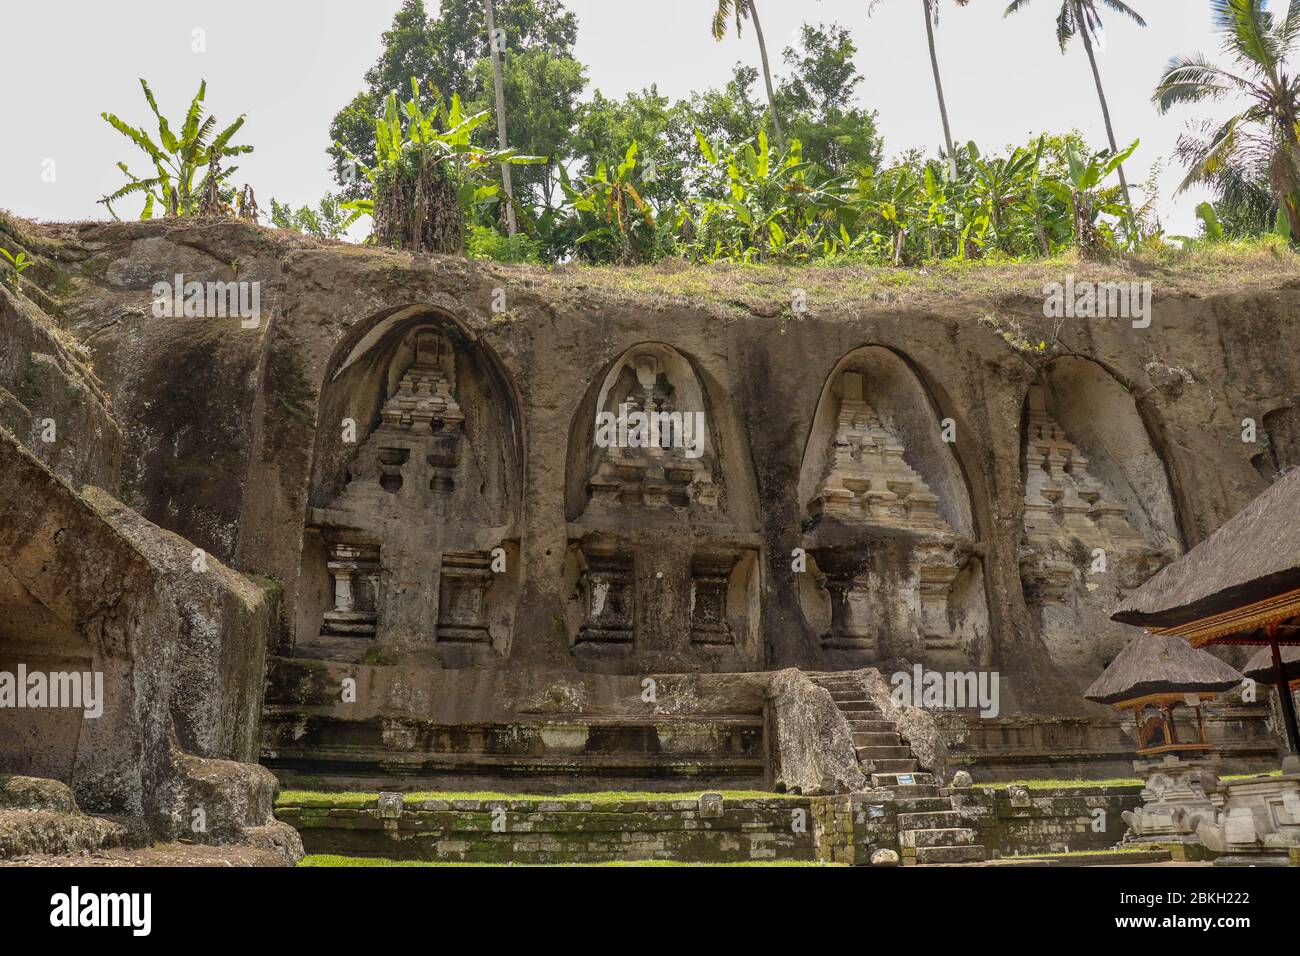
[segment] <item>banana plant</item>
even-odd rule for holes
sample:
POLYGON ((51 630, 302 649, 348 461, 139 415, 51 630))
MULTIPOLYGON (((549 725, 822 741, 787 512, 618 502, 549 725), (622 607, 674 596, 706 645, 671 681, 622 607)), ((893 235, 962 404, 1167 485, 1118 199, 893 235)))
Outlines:
POLYGON ((439 176, 451 186, 462 214, 473 218, 495 205, 502 186, 491 177, 492 169, 503 163, 514 165, 546 163, 548 157, 521 155, 510 149, 487 149, 473 142, 473 133, 492 117, 489 109, 466 115, 458 95, 453 94, 449 102, 436 92, 427 108, 422 100, 419 80, 411 77, 412 96, 399 106, 396 93, 391 91, 385 101, 384 115, 375 119, 376 162, 371 167, 364 164, 340 142, 335 144, 372 184, 372 196, 339 205, 351 213, 344 225, 345 229, 363 215, 376 216, 376 198, 385 182, 403 169, 407 175, 418 175, 417 170, 439 176))
POLYGON ((708 195, 696 201, 697 223, 707 258, 726 257, 747 261, 757 258, 791 259, 807 256, 814 248, 837 245, 839 216, 846 204, 846 179, 836 179, 820 182, 809 179, 813 164, 804 161, 800 140, 792 139, 783 155, 775 155, 764 131, 723 155, 697 130, 696 136, 702 157, 714 168, 708 195))
POLYGON ((636 174, 639 143, 633 139, 621 160, 611 171, 607 163, 599 161, 594 173, 582 176, 582 189, 575 188, 566 175, 561 177, 561 185, 566 197, 566 205, 586 230, 574 240, 583 255, 597 262, 610 255, 620 263, 642 262, 652 256, 656 222, 655 211, 643 194, 643 187, 638 185, 636 174))
MULTIPOLYGON (((1121 222, 1128 222, 1130 208, 1124 200, 1120 186, 1102 187, 1102 183, 1136 151, 1140 141, 1135 140, 1123 151, 1115 155, 1106 149, 1085 158, 1072 142, 1067 144, 1068 183, 1050 179, 1043 182, 1044 187, 1073 211, 1075 239, 1081 254, 1087 257, 1095 257, 1118 245, 1120 241, 1111 225, 1100 217, 1106 214, 1121 222)), ((1134 230, 1130 228, 1125 231, 1131 234, 1134 230)))
POLYGON ((151 219, 159 206, 168 217, 194 216, 204 192, 214 187, 219 190, 238 167, 221 169, 219 160, 225 157, 252 152, 252 145, 231 145, 231 140, 246 120, 244 114, 215 135, 216 118, 205 113, 206 82, 202 80, 177 133, 163 115, 147 82, 141 77, 140 83, 158 126, 157 142, 143 127, 134 127, 110 112, 101 113, 102 118, 129 139, 147 155, 155 168, 152 176, 137 176, 123 161, 116 164, 129 181, 123 187, 100 199, 114 219, 119 219, 112 203, 131 195, 143 195, 144 203, 140 219, 151 219), (209 183, 206 178, 196 185, 196 179, 206 169, 215 182, 209 183))
POLYGON ((968 143, 967 151, 974 178, 974 192, 990 224, 996 244, 1004 252, 1011 253, 1012 247, 1008 214, 1024 201, 1041 158, 1042 142, 1040 138, 1038 151, 1033 153, 1023 148, 1017 148, 1007 157, 991 160, 983 159, 975 143, 968 143))

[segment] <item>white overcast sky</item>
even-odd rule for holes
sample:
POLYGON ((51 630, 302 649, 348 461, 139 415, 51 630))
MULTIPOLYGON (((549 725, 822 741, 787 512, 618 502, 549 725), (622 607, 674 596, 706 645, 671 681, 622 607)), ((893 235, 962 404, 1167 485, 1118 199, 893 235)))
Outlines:
MULTIPOLYGON (((314 201, 333 186, 325 150, 330 117, 358 91, 400 0, 0 0, 0 74, 7 78, 0 137, 0 208, 43 221, 106 217, 96 200, 123 181, 114 163, 122 159, 144 173, 136 149, 98 117, 106 109, 137 125, 150 117, 136 78, 148 78, 166 115, 182 114, 201 77, 208 79, 208 105, 222 121, 249 114, 241 139, 257 151, 240 159, 236 181, 251 181, 264 211, 271 197, 297 205, 314 201), (206 52, 191 51, 195 29, 206 31, 206 52), (55 182, 41 181, 45 161, 54 160, 55 182)), ((978 0, 964 9, 944 0, 938 42, 955 138, 974 139, 984 149, 1024 142, 1038 132, 1079 128, 1097 145, 1105 143, 1099 108, 1082 46, 1061 55, 1052 35, 1060 0, 1033 0, 1026 10, 1004 20, 1005 0, 978 0)), ((759 63, 752 31, 716 44, 708 32, 713 0, 565 0, 580 22, 576 56, 588 66, 589 87, 614 96, 655 83, 672 98, 726 82, 733 62, 759 63)), ((757 0, 775 68, 802 21, 845 24, 858 44, 859 101, 878 112, 888 155, 916 146, 935 151, 940 132, 919 0, 883 0, 869 19, 866 0, 757 0)), ((1218 57, 1208 0, 1130 0, 1149 22, 1145 31, 1110 12, 1101 69, 1121 145, 1142 138, 1129 179, 1142 182, 1152 161, 1167 156, 1187 121, 1202 115, 1222 116, 1227 107, 1207 106, 1161 118, 1150 103, 1151 90, 1170 55, 1199 52, 1218 57)), ((1198 193, 1173 198, 1180 171, 1168 161, 1162 181, 1162 213, 1167 230, 1192 232, 1198 193)), ((138 211, 133 202, 118 210, 124 215, 138 211)))

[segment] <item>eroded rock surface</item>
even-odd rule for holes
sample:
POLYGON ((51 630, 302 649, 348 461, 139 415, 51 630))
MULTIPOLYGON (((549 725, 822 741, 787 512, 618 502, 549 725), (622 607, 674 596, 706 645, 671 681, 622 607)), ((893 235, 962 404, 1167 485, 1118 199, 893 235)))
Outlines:
MULTIPOLYGON (((911 668, 999 674, 1003 716, 1101 719, 1078 695, 1124 636, 1104 621, 1105 607, 1236 512, 1292 457, 1300 288, 1284 269, 1215 283, 1158 273, 1150 328, 1105 319, 1059 324, 1042 318, 1042 269, 1008 270, 979 291, 873 291, 869 273, 692 272, 697 291, 671 271, 530 270, 327 243, 238 223, 156 222, 41 226, 0 221, 0 232, 36 260, 18 290, 0 289, 0 424, 0 610, 0 668, 21 658, 102 669, 110 692, 104 724, 54 715, 0 743, 0 768, 66 779, 84 807, 144 815, 165 833, 181 832, 196 801, 216 801, 219 833, 259 831, 266 781, 234 773, 222 783, 186 769, 187 759, 267 761, 279 772, 425 777, 487 773, 588 774, 749 784, 765 775, 808 793, 862 785, 842 716, 793 668, 891 673, 911 668), (261 310, 254 320, 156 315, 156 285, 181 281, 259 283, 261 310), (662 415, 669 441, 648 444, 628 416, 662 415), (796 321, 781 304, 796 284, 811 293, 796 321), (1259 420, 1266 447, 1241 442, 1242 419, 1259 420), (730 285, 764 286, 763 303, 730 285), (779 727, 765 753, 763 726, 779 727)), ((947 744, 930 711, 905 706, 888 712, 923 768, 944 776, 947 744)))

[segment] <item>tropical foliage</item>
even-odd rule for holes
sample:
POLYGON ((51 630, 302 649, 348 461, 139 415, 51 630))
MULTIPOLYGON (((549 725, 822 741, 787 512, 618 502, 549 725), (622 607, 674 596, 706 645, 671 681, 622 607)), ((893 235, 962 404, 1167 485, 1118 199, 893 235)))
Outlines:
POLYGON ((510 150, 488 150, 471 141, 471 134, 492 117, 488 109, 466 115, 456 94, 448 102, 435 92, 431 103, 425 107, 418 80, 411 78, 411 96, 399 109, 396 92, 387 96, 384 116, 375 121, 374 165, 367 165, 345 150, 348 161, 355 162, 372 187, 371 197, 347 201, 342 208, 373 217, 375 238, 380 244, 417 251, 460 252, 463 248, 464 222, 484 218, 502 190, 491 177, 491 169, 500 163, 525 164, 545 162, 545 157, 521 156, 510 150))
POLYGON ((275 227, 295 230, 321 239, 337 239, 343 235, 354 216, 343 208, 344 201, 336 194, 326 193, 315 208, 305 205, 295 210, 287 204, 281 204, 273 197, 271 201, 270 221, 275 227))
POLYGON ((1152 98, 1162 113, 1180 105, 1229 101, 1240 108, 1221 123, 1206 125, 1181 139, 1178 150, 1189 171, 1179 191, 1201 182, 1212 189, 1234 223, 1253 230, 1275 214, 1278 231, 1291 237, 1300 237, 1300 87, 1287 64, 1300 36, 1300 2, 1293 0, 1282 17, 1266 9, 1263 0, 1214 0, 1213 7, 1227 65, 1218 65, 1202 55, 1176 57, 1165 70, 1152 98))
POLYGON ((191 216, 201 211, 204 196, 224 195, 228 204, 236 192, 226 184, 238 167, 221 168, 221 161, 226 157, 252 152, 253 146, 232 144, 232 139, 246 120, 243 115, 218 132, 216 119, 205 111, 206 82, 202 81, 179 127, 176 131, 159 109, 154 95, 147 82, 141 77, 140 84, 157 124, 157 141, 142 127, 131 126, 114 114, 105 112, 101 116, 146 154, 154 167, 153 175, 136 176, 123 161, 116 164, 129 181, 124 186, 100 200, 114 217, 118 219, 113 203, 128 196, 139 195, 145 197, 140 219, 150 219, 159 209, 166 216, 191 216))
MULTIPOLYGON (((1111 151, 1118 154, 1119 149, 1095 54, 1094 45, 1103 26, 1099 5, 1128 18, 1139 27, 1146 27, 1145 21, 1137 11, 1121 0, 1061 0, 1059 12, 1056 19, 1056 39, 1064 55, 1072 38, 1080 37, 1087 55, 1100 105, 1111 151)), ((1116 165, 1124 204, 1132 211, 1133 203, 1122 163, 1116 165)), ((1012 0, 1004 14, 1008 16, 1024 8, 1030 0, 1012 0)))
POLYGON ((0 260, 9 264, 7 269, 0 270, 0 282, 17 290, 19 279, 23 272, 33 264, 32 260, 22 251, 12 253, 4 247, 0 247, 0 260))
MULTIPOLYGON (((999 149, 953 137, 940 73, 939 10, 974 6, 966 0, 924 0, 922 13, 944 139, 931 155, 915 150, 887 160, 874 112, 859 103, 858 51, 851 30, 838 24, 802 24, 773 71, 754 0, 716 0, 701 9, 715 38, 750 28, 758 44, 762 69, 736 63, 727 84, 674 101, 653 85, 615 99, 592 89, 574 53, 578 20, 556 0, 443 0, 431 18, 424 0, 403 0, 363 90, 333 118, 331 151, 341 191, 296 209, 272 199, 270 222, 328 240, 341 237, 364 216, 371 216, 371 241, 407 250, 449 252, 516 262, 648 263, 669 255, 694 262, 864 262, 910 266, 934 261, 1050 257, 1072 249, 1091 259, 1138 247, 1199 238, 1164 235, 1155 216, 1155 173, 1132 199, 1123 167, 1139 147, 1117 143, 1095 55, 1105 12, 1146 24, 1124 0, 1056 0, 1055 38, 1063 53, 1076 38, 1087 54, 1107 133, 1107 147, 1097 150, 1076 133, 1047 134, 999 149), (488 13, 506 37, 496 65, 487 52, 488 13), (514 150, 502 149, 495 119, 507 120, 514 150)), ((1197 209, 1201 238, 1220 242, 1275 230, 1300 241, 1300 91, 1288 62, 1300 32, 1300 0, 1275 14, 1264 0, 1209 0, 1223 38, 1223 63, 1197 56, 1174 60, 1154 93, 1157 108, 1232 101, 1235 113, 1225 119, 1189 124, 1173 157, 1188 167, 1183 187, 1207 185, 1214 198, 1197 209)), ((141 80, 158 132, 147 132, 106 113, 103 117, 147 154, 154 173, 140 177, 120 163, 128 182, 101 202, 141 196, 144 216, 257 215, 250 188, 235 192, 225 160, 252 148, 232 143, 244 117, 222 129, 204 112, 204 84, 174 129, 141 80)), ((1031 0, 1011 0, 1007 16, 1026 7, 1031 0)), ((881 0, 864 5, 864 19, 881 0)))

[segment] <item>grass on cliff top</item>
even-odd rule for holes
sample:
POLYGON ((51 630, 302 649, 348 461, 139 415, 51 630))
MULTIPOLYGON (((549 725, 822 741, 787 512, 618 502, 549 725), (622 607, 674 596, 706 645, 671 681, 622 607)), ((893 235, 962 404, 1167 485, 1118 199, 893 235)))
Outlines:
POLYGON ((324 854, 312 854, 304 857, 296 866, 309 868, 358 867, 477 867, 521 866, 530 867, 556 866, 567 867, 802 867, 835 866, 844 865, 809 861, 749 861, 726 863, 695 863, 670 860, 614 861, 595 863, 519 864, 405 860, 324 854))
MULTIPOLYGON (((1260 289, 1275 289, 1288 282, 1300 282, 1300 255, 1278 236, 1264 237, 1215 243, 1199 241, 1186 248, 1172 244, 1152 247, 1102 262, 1084 262, 1073 252, 1046 259, 1013 260, 994 254, 980 260, 943 260, 905 267, 873 265, 847 260, 824 260, 802 265, 722 263, 694 264, 675 257, 647 266, 589 265, 578 263, 539 266, 502 264, 488 260, 473 260, 473 268, 503 279, 505 285, 535 286, 554 298, 580 298, 594 293, 636 300, 651 308, 678 303, 711 304, 734 314, 792 318, 791 302, 794 289, 805 290, 809 312, 814 315, 827 303, 891 306, 960 302, 964 305, 997 304, 1011 297, 1043 298, 1043 284, 1064 282, 1067 275, 1094 281, 1151 281, 1156 298, 1178 294, 1216 295, 1260 289)), ((268 243, 287 255, 299 250, 323 250, 345 256, 384 257, 409 265, 413 260, 409 253, 303 236, 298 233, 234 221, 156 220, 146 223, 40 223, 0 213, 0 244, 19 245, 35 257, 66 258, 66 247, 138 230, 233 230, 268 243)))
MULTIPOLYGON (((543 795, 486 791, 424 791, 403 793, 404 803, 410 804, 433 800, 589 802, 595 804, 613 804, 629 802, 696 800, 705 792, 720 793, 725 800, 764 799, 780 799, 799 800, 804 798, 793 795, 751 790, 725 790, 678 792, 610 791, 543 795)), ((376 805, 378 792, 343 791, 335 792, 310 790, 283 790, 276 799, 276 807, 288 807, 358 809, 376 805)))
POLYGON ((940 300, 998 302, 1010 296, 1042 297, 1045 283, 1063 283, 1067 274, 1094 281, 1150 281, 1156 297, 1181 294, 1225 294, 1300 280, 1300 255, 1274 237, 1148 251, 1104 262, 1084 262, 1072 254, 1037 260, 944 260, 917 267, 895 267, 829 262, 799 265, 717 263, 697 265, 674 259, 643 267, 571 265, 545 267, 485 265, 508 279, 518 279, 562 294, 600 293, 640 299, 659 306, 682 302, 713 302, 747 313, 753 306, 771 305, 761 313, 791 318, 790 304, 794 288, 805 291, 809 312, 816 314, 819 303, 851 301, 889 305, 923 304, 940 300))

